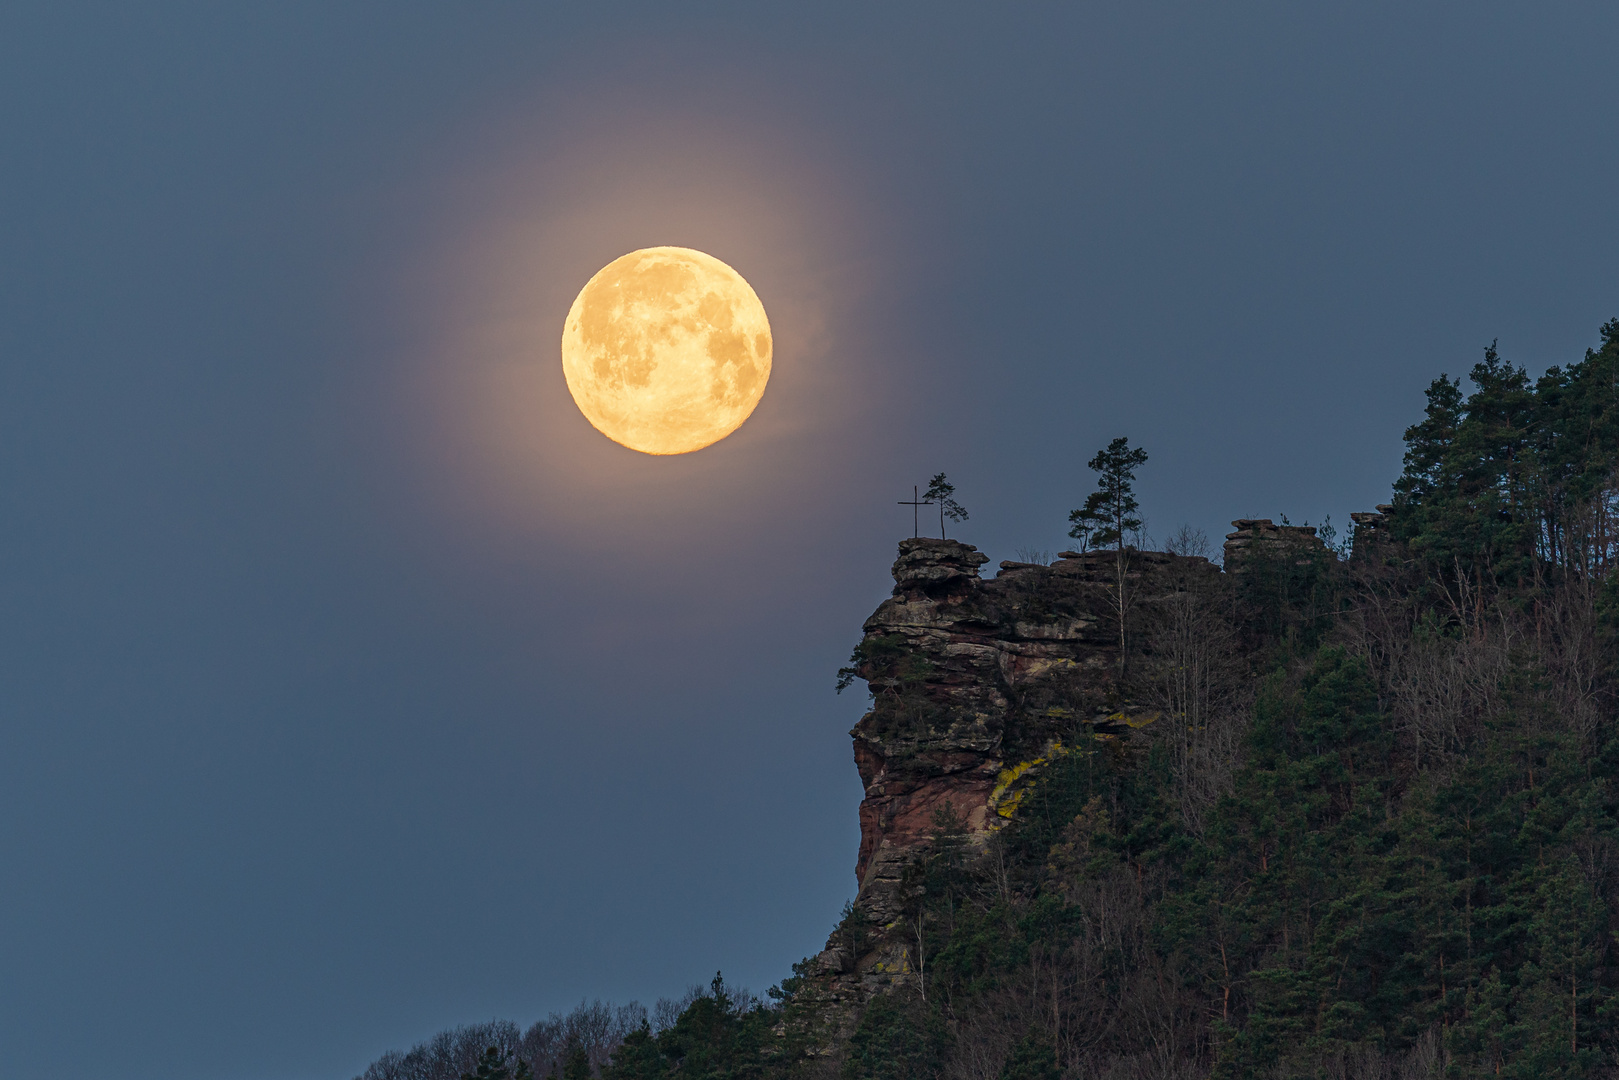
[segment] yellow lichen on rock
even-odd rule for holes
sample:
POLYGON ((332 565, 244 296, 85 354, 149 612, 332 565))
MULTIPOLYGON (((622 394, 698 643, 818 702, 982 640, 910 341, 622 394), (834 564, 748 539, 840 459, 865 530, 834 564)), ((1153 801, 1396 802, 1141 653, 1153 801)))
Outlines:
POLYGON ((1030 771, 1070 752, 1070 748, 1065 748, 1059 739, 1053 743, 1044 756, 1003 768, 997 775, 997 782, 990 795, 989 804, 1000 818, 1008 820, 1012 817, 1029 789, 1026 785, 1008 794, 1009 789, 1030 771))
POLYGON ((1160 712, 1130 714, 1122 711, 1110 715, 1107 721, 1115 723, 1122 723, 1134 729, 1139 729, 1155 722, 1162 717, 1160 712))

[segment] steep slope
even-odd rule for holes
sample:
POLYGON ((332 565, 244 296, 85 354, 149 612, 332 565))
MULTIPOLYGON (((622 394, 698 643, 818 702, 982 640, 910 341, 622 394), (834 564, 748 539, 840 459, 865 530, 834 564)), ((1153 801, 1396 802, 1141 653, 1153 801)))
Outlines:
MULTIPOLYGON (((981 849, 987 838, 1014 818, 1025 794, 1049 763, 1073 751, 1076 740, 1125 740, 1163 715, 1165 700, 1153 676, 1162 665, 1159 630, 1176 598, 1218 592, 1222 571, 1203 556, 1141 551, 1064 552, 1054 566, 1004 562, 992 580, 979 577, 987 557, 961 541, 915 538, 900 542, 892 595, 867 619, 849 671, 868 682, 872 707, 851 732, 865 796, 860 806, 861 842, 856 865, 858 933, 841 926, 813 966, 818 992, 834 1001, 856 1004, 874 991, 917 981, 916 936, 903 923, 916 887, 906 877, 942 831, 960 836, 969 849, 981 849), (1121 606, 1130 667, 1120 668, 1121 606)), ((1232 567, 1284 550, 1306 561, 1326 554, 1313 529, 1239 520, 1225 547, 1232 567)))

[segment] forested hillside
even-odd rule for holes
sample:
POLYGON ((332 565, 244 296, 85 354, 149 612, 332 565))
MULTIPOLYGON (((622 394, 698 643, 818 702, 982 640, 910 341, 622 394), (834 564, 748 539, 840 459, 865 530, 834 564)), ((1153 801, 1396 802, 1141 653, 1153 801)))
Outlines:
MULTIPOLYGON (((1043 701, 1041 715, 1066 725, 1009 811, 979 834, 946 805, 905 873, 899 911, 846 910, 827 953, 858 957, 867 937, 905 932, 907 965, 883 990, 854 1001, 828 993, 832 960, 807 960, 764 1001, 734 999, 718 980, 677 1014, 629 1029, 598 1071, 610 1080, 811 1075, 851 1080, 1262 1077, 1609 1076, 1619 1062, 1619 978, 1614 937, 1619 901, 1619 734, 1614 693, 1619 661, 1619 361, 1619 319, 1581 361, 1533 379, 1489 349, 1466 381, 1441 377, 1428 389, 1426 414, 1407 431, 1405 466, 1388 507, 1363 515, 1343 545, 1261 544, 1220 573, 1186 574, 1162 600, 1131 606, 1119 595, 1121 653, 1108 690, 1119 724, 1043 701)), ((871 648, 855 657, 879 720, 927 725, 924 698, 902 699, 908 656, 871 648)), ((402 1069, 399 1054, 368 1071, 367 1080, 450 1075, 402 1069)), ((483 1063, 483 1077, 520 1068, 515 1044, 483 1063)), ((1206 544, 1185 531, 1168 546, 1176 556, 1197 556, 1206 544)), ((569 1055, 549 1050, 540 1073, 556 1071, 569 1055)))

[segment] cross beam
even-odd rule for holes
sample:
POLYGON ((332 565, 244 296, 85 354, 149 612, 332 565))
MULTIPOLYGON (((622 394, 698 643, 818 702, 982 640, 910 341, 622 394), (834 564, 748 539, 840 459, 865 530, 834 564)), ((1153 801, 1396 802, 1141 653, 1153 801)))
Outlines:
POLYGON ((919 506, 924 505, 935 505, 931 500, 921 500, 919 496, 919 489, 918 485, 913 485, 913 500, 907 501, 898 501, 897 505, 913 505, 913 538, 919 535, 919 506))

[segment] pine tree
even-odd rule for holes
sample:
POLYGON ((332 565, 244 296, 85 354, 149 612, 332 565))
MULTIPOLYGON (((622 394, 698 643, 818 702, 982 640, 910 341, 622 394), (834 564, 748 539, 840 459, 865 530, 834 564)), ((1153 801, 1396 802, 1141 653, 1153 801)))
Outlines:
POLYGON ((575 1046, 569 1053, 565 1059, 562 1071, 562 1080, 591 1080, 591 1066, 588 1055, 584 1048, 575 1046))
POLYGON ((603 1080, 660 1080, 670 1072, 670 1066, 660 1046, 659 1038, 651 1030, 649 1025, 643 1020, 642 1027, 629 1033, 617 1050, 613 1053, 611 1063, 602 1070, 603 1080))
POLYGON ((1114 546, 1116 553, 1116 575, 1115 598, 1119 623, 1119 665, 1121 676, 1126 668, 1126 618, 1128 613, 1126 535, 1142 528, 1138 502, 1133 493, 1134 470, 1148 460, 1148 454, 1141 448, 1130 449, 1127 437, 1120 436, 1095 455, 1087 466, 1099 474, 1098 489, 1087 497, 1084 506, 1071 512, 1069 536, 1080 541, 1082 550, 1092 546, 1099 548, 1114 546))
POLYGON ((1138 503, 1133 494, 1134 470, 1149 459, 1143 448, 1130 449, 1127 437, 1118 437, 1092 458, 1087 467, 1099 474, 1098 489, 1087 498, 1083 508, 1072 511, 1069 518, 1071 525, 1069 534, 1087 548, 1115 546, 1122 550, 1127 534, 1142 527, 1138 503))
POLYGON ((966 509, 953 498, 955 486, 947 481, 945 474, 941 472, 932 478, 922 498, 939 505, 941 517, 941 539, 945 539, 945 519, 959 522, 969 518, 966 509))
MULTIPOLYGON (((1404 473, 1396 485, 1394 533, 1426 561, 1439 580, 1467 592, 1531 579, 1537 508, 1544 486, 1537 468, 1536 436, 1543 426, 1535 391, 1525 371, 1501 359, 1493 343, 1468 375, 1475 389, 1462 403, 1458 383, 1442 377, 1429 387, 1427 417, 1406 432, 1407 450, 1404 473)), ((1459 609, 1458 616, 1468 618, 1473 612, 1459 609)))

